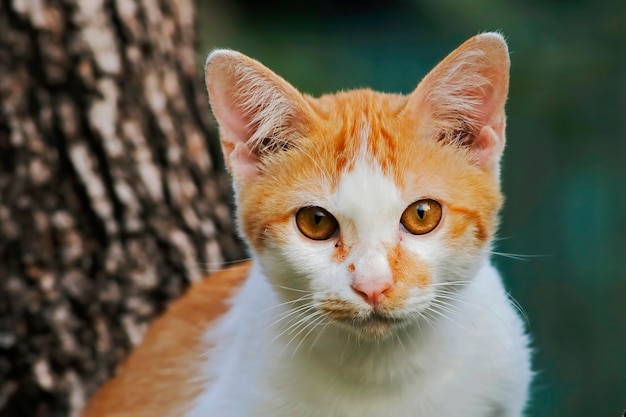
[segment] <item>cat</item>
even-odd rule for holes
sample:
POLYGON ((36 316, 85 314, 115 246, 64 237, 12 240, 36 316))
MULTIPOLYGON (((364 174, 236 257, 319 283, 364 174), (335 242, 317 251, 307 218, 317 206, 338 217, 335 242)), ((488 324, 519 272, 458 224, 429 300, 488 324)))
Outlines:
POLYGON ((303 94, 259 62, 232 50, 214 50, 207 59, 206 81, 211 107, 218 123, 225 162, 233 178, 239 228, 250 249, 252 260, 217 273, 190 288, 148 331, 142 344, 132 353, 117 376, 94 396, 83 416, 288 417, 520 417, 524 412, 531 375, 529 341, 522 320, 512 305, 489 256, 503 199, 499 182, 500 159, 505 143, 505 112, 510 64, 507 45, 499 33, 482 33, 468 40, 437 65, 409 95, 379 93, 366 89, 342 92, 315 98, 303 94))

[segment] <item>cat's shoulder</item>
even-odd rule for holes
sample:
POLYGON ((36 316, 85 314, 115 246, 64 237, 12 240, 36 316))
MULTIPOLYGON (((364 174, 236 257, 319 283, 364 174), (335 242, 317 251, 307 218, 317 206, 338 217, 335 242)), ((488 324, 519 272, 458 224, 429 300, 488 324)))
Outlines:
POLYGON ((146 333, 140 345, 135 348, 122 366, 123 371, 99 390, 84 412, 83 417, 113 416, 118 417, 132 416, 179 415, 202 390, 196 377, 201 359, 206 352, 206 342, 203 337, 210 326, 229 310, 230 305, 229 301, 240 289, 249 273, 251 262, 244 262, 207 276, 203 280, 192 285, 183 296, 173 302, 162 316, 155 320, 146 333))
POLYGON ((192 285, 182 297, 172 303, 167 312, 154 324, 158 326, 158 321, 176 320, 189 321, 194 324, 207 325, 217 319, 228 310, 230 298, 239 291, 249 274, 252 262, 248 261, 239 263, 209 275, 199 282, 192 285))

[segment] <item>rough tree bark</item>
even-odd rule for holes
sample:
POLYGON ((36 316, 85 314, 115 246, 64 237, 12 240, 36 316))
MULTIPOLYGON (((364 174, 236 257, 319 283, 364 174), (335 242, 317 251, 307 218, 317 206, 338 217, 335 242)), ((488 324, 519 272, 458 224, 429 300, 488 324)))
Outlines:
POLYGON ((209 267, 242 256, 229 211, 230 189, 217 158, 204 90, 201 83, 194 51, 194 7, 190 0, 0 0, 0 416, 75 416, 89 394, 109 376, 131 346, 140 340, 146 323, 191 282, 199 280, 209 267))

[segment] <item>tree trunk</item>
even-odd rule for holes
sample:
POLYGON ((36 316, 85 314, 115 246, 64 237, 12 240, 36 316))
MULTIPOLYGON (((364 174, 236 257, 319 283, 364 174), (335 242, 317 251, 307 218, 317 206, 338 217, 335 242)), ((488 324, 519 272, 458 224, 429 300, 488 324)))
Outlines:
POLYGON ((243 255, 230 214, 230 186, 219 162, 204 89, 201 84, 194 52, 194 7, 190 0, 165 1, 89 0, 0 0, 0 416, 76 416, 89 394, 110 375, 131 346, 139 342, 146 324, 191 282, 201 279, 206 271, 243 255))

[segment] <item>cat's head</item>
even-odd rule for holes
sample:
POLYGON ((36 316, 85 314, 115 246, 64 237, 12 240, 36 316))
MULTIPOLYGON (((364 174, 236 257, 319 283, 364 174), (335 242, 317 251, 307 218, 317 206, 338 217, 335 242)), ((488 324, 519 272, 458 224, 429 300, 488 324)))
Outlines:
POLYGON ((487 253, 497 226, 497 216, 502 199, 499 187, 499 160, 505 144, 505 103, 508 89, 509 59, 506 43, 499 34, 487 33, 472 37, 433 69, 409 96, 386 94, 365 90, 349 91, 315 98, 305 95, 258 62, 232 50, 217 50, 209 56, 205 71, 211 106, 218 122, 226 163, 234 179, 239 227, 263 269, 283 299, 309 303, 312 310, 363 335, 382 336, 399 324, 414 321, 431 306, 446 283, 468 280, 487 253))

